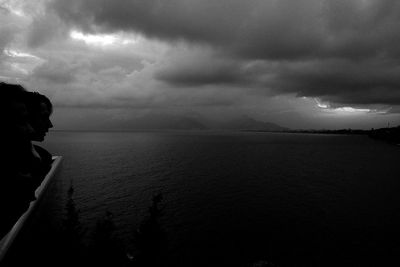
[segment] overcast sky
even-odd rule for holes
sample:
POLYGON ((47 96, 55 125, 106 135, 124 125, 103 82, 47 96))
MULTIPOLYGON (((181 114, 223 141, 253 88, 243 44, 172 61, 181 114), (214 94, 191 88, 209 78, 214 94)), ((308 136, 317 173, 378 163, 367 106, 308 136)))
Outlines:
POLYGON ((59 129, 78 128, 90 121, 95 121, 106 128, 109 121, 127 120, 150 113, 227 118, 246 115, 262 121, 267 121, 294 128, 369 128, 400 124, 400 0, 145 0, 62 0, 8 1, 0 0, 0 81, 22 83, 28 90, 38 91, 48 95, 55 104, 54 123, 59 129))

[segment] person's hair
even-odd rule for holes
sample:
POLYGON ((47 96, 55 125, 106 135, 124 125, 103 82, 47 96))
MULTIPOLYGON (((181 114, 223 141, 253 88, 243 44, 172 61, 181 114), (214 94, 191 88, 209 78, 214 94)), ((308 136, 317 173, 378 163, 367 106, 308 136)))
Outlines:
MULTIPOLYGON (((6 138, 8 140, 15 140, 15 125, 22 125, 27 123, 27 118, 21 117, 21 113, 17 107, 21 104, 26 107, 25 102, 25 97, 27 92, 23 86, 16 84, 11 84, 3 82, 0 82, 0 94, 1 98, 0 105, 0 114, 2 130, 0 133, 2 138, 6 138)), ((6 140, 5 144, 6 148, 9 144, 6 140)), ((16 143, 10 142, 14 145, 16 143)), ((8 148, 13 149, 9 146, 8 148)))
POLYGON ((0 82, 0 94, 3 101, 2 105, 5 104, 9 103, 13 101, 24 102, 24 96, 27 92, 25 88, 18 84, 9 84, 4 82, 0 82))
POLYGON ((35 114, 39 112, 40 108, 40 104, 43 103, 47 106, 47 107, 51 114, 53 110, 53 107, 51 102, 46 96, 36 92, 27 92, 26 97, 26 102, 27 108, 30 113, 35 114))
POLYGON ((11 110, 15 103, 20 103, 25 104, 25 94, 28 92, 21 85, 15 84, 9 84, 4 82, 0 82, 0 94, 1 98, 0 105, 0 115, 2 119, 2 124, 7 123, 12 123, 14 119, 14 115, 11 110))

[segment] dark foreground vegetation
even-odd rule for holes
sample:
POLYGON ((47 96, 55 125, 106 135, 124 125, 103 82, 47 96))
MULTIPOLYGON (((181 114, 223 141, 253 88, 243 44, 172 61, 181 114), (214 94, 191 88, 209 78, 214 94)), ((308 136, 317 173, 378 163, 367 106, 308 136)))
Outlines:
POLYGON ((126 245, 115 233, 116 229, 112 212, 106 211, 104 215, 97 219, 95 228, 91 230, 84 228, 80 221, 80 210, 76 208, 74 197, 74 188, 72 183, 67 193, 67 200, 64 210, 64 218, 61 225, 52 225, 41 220, 39 225, 33 222, 26 228, 8 254, 6 259, 0 265, 5 267, 18 266, 117 266, 126 267, 135 266, 162 266, 166 249, 166 234, 159 221, 164 209, 162 203, 163 197, 161 192, 153 195, 151 204, 146 215, 138 226, 134 226, 136 230, 134 235, 130 238, 135 250, 128 249, 126 245))
MULTIPOLYGON (((105 266, 130 267, 183 266, 181 262, 172 262, 168 255, 168 248, 169 238, 161 222, 165 207, 162 192, 155 193, 152 197, 150 206, 138 225, 133 225, 135 231, 129 238, 131 246, 126 245, 116 233, 117 227, 114 221, 113 212, 107 211, 97 219, 94 229, 86 229, 80 221, 80 211, 76 206, 74 199, 74 188, 72 183, 67 193, 67 197, 64 209, 64 217, 60 225, 54 226, 40 224, 28 229, 21 237, 17 246, 13 248, 6 262, 2 262, 1 267, 26 266, 105 266)), ((241 266, 246 267, 277 267, 281 266, 265 260, 257 260, 241 266)), ((186 266, 203 266, 198 264, 204 259, 194 259, 192 264, 186 266)), ((211 266, 227 266, 215 263, 211 266)))

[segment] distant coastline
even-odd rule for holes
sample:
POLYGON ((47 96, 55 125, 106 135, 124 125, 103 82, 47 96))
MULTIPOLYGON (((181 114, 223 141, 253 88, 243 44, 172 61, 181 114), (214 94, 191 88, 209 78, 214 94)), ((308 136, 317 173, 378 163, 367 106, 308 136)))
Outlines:
POLYGON ((275 127, 270 127, 273 129, 259 129, 255 128, 251 129, 246 129, 245 127, 237 128, 204 128, 198 129, 166 128, 156 128, 128 129, 81 129, 71 130, 73 129, 51 130, 57 132, 145 132, 154 132, 163 131, 168 132, 191 131, 228 131, 251 132, 256 132, 263 133, 261 132, 276 133, 292 133, 315 134, 324 134, 347 135, 364 135, 368 136, 373 139, 384 141, 390 143, 396 144, 400 144, 400 125, 395 127, 390 127, 366 130, 360 129, 313 129, 291 129, 275 127))
POLYGON ((294 129, 272 122, 258 120, 245 115, 223 120, 206 118, 197 114, 190 114, 187 116, 153 113, 149 113, 129 120, 121 120, 117 119, 110 121, 95 123, 94 124, 89 122, 85 125, 80 126, 76 125, 76 129, 66 129, 58 128, 53 131, 74 132, 172 132, 239 132, 253 132, 284 133, 321 134, 350 135, 365 135, 372 138, 398 144, 400 143, 400 126, 390 128, 370 129, 353 129, 349 128, 345 129, 294 129))
MULTIPOLYGON (((352 135, 366 135, 373 139, 379 140, 394 144, 400 145, 400 125, 395 127, 389 127, 376 129, 372 128, 371 130, 353 129, 339 129, 335 130, 319 129, 321 130, 313 129, 307 129, 291 130, 277 131, 284 133, 295 133, 318 134, 329 134, 352 135)), ((278 132, 276 131, 256 131, 259 132, 278 132)), ((252 129, 247 131, 253 131, 252 129)))
POLYGON ((374 129, 369 132, 369 136, 374 139, 381 140, 391 143, 395 144, 400 145, 400 126, 398 126, 396 127, 386 128, 374 129))
POLYGON ((243 131, 252 132, 269 132, 290 133, 297 133, 316 134, 333 134, 354 135, 365 135, 369 134, 370 130, 352 129, 339 129, 335 130, 321 129, 289 129, 291 130, 274 131, 254 130, 245 130, 243 131))

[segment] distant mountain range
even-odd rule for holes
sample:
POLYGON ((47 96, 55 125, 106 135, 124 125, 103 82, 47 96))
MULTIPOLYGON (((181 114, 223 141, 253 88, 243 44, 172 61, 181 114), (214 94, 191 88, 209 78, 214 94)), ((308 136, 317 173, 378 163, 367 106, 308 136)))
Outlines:
POLYGON ((204 125, 195 119, 194 118, 168 115, 162 114, 147 114, 147 115, 131 120, 129 123, 130 128, 137 129, 170 129, 183 130, 185 129, 192 130, 199 129, 197 130, 206 129, 204 125))
POLYGON ((242 130, 263 131, 286 131, 290 129, 281 126, 274 123, 268 122, 262 122, 246 116, 242 116, 242 117, 224 122, 221 123, 220 128, 223 129, 242 130))
POLYGON ((273 123, 259 121, 246 116, 243 116, 238 118, 225 121, 214 121, 197 116, 196 118, 192 117, 178 116, 163 114, 149 114, 136 118, 124 121, 113 120, 108 126, 113 129, 126 130, 136 130, 140 129, 147 130, 240 130, 263 131, 285 131, 289 129, 273 123))

